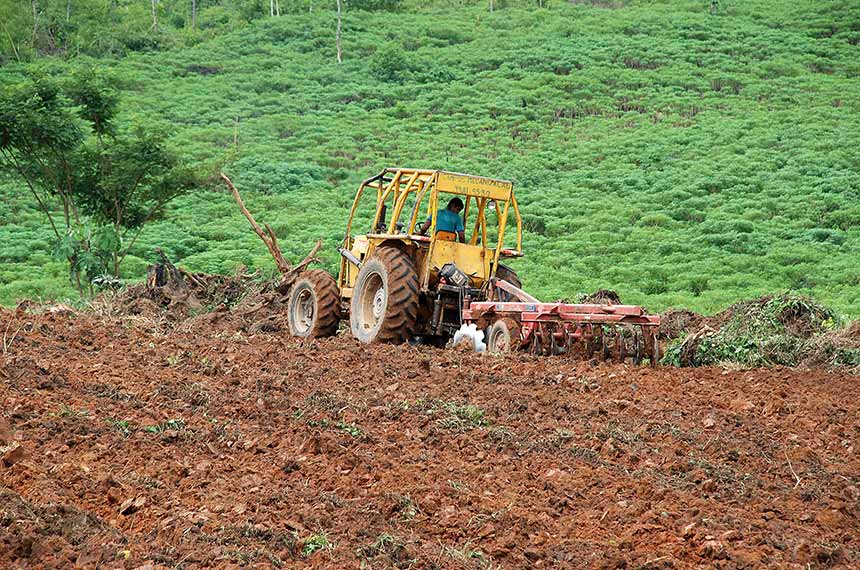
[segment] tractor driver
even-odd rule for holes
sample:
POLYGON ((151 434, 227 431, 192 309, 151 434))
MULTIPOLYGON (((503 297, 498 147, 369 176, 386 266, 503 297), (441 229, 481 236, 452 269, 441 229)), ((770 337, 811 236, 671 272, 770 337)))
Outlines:
MULTIPOLYGON (((464 208, 464 203, 460 198, 456 197, 450 200, 445 209, 440 209, 437 214, 437 234, 444 232, 451 235, 451 242, 456 234, 458 242, 465 243, 465 237, 463 221, 459 214, 464 208)), ((425 235, 429 228, 432 222, 432 217, 428 217, 419 229, 419 235, 425 235)))

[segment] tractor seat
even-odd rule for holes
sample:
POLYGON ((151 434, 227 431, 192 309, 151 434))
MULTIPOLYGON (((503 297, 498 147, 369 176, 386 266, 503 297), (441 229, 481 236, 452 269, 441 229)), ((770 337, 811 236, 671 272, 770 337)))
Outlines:
POLYGON ((457 236, 454 232, 444 231, 437 231, 436 236, 437 240, 442 241, 449 241, 453 242, 457 240, 457 236))

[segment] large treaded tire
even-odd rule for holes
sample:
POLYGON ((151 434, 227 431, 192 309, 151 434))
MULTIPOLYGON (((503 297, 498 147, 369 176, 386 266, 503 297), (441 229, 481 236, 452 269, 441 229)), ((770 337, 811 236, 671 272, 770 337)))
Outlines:
POLYGON ((304 271, 299 278, 293 285, 290 292, 287 308, 288 322, 290 332, 293 336, 305 338, 317 338, 331 336, 337 332, 340 315, 340 297, 338 287, 333 277, 326 271, 319 269, 304 271))
POLYGON ((369 260, 365 261, 357 277, 351 301, 350 312, 350 328, 354 337, 365 343, 380 342, 397 344, 408 340, 414 331, 418 311, 419 297, 419 284, 417 272, 409 256, 398 249, 390 247, 383 247, 376 250, 369 260))

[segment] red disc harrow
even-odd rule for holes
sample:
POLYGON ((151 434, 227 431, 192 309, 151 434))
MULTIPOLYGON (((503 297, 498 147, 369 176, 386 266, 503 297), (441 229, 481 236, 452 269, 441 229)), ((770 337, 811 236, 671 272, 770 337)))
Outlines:
POLYGON ((647 360, 653 367, 659 360, 659 348, 656 336, 661 317, 647 314, 644 308, 632 305, 552 303, 541 303, 520 289, 503 280, 494 280, 491 298, 505 300, 469 302, 463 310, 463 322, 477 324, 479 328, 490 331, 488 341, 491 351, 496 346, 494 333, 502 320, 507 337, 497 345, 505 351, 517 349, 535 354, 548 355, 568 354, 576 357, 639 364, 647 360))

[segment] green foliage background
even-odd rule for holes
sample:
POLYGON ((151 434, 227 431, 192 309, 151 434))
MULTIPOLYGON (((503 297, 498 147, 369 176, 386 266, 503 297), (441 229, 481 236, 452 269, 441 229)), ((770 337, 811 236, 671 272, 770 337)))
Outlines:
MULTIPOLYGON (((225 273, 240 265, 272 271, 272 260, 213 175, 220 164, 232 176, 251 210, 275 229, 288 257, 299 259, 319 236, 325 240, 325 262, 333 270, 352 195, 361 179, 391 165, 440 168, 514 180, 525 223, 525 258, 513 263, 528 290, 547 300, 605 287, 617 290, 625 302, 641 303, 656 311, 676 305, 710 313, 742 298, 789 289, 811 294, 846 315, 860 316, 860 7, 853 1, 723 1, 714 15, 709 1, 593 2, 537 4, 509 2, 489 14, 485 4, 406 3, 371 12, 350 6, 344 15, 344 64, 335 63, 333 5, 283 4, 281 18, 247 17, 223 7, 219 28, 205 28, 207 11, 200 12, 201 31, 187 31, 184 19, 147 49, 130 46, 66 58, 42 57, 20 63, 7 57, 0 79, 8 83, 28 71, 61 75, 88 64, 107 69, 123 82, 123 111, 137 120, 171 128, 171 144, 212 168, 211 186, 178 200, 168 218, 147 228, 122 268, 126 277, 140 279, 157 246, 190 270, 225 273)), ((18 181, 0 180, 0 304, 21 298, 72 296, 63 261, 52 259, 50 233, 18 181)))

